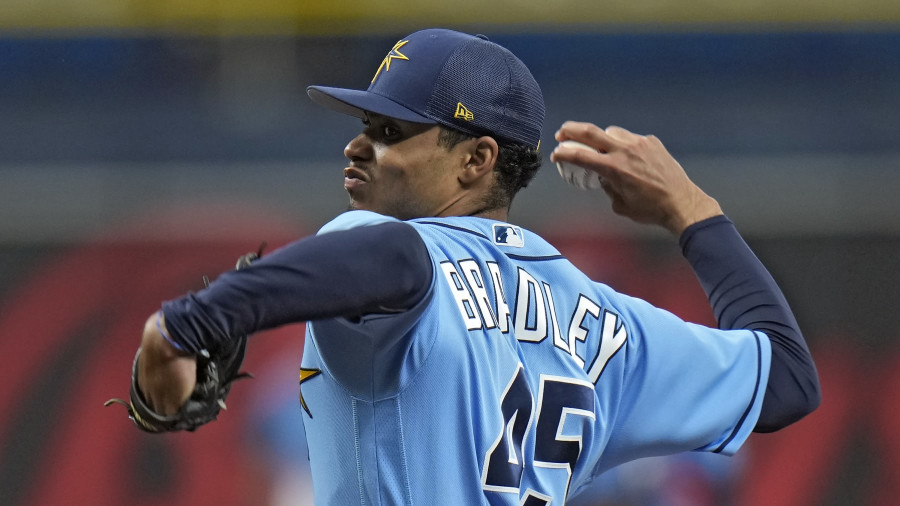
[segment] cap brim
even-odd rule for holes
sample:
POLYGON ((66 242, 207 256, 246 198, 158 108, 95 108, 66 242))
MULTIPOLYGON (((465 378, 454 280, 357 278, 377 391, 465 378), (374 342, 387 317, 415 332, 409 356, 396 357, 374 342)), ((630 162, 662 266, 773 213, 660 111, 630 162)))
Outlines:
POLYGON ((365 112, 370 112, 397 119, 418 123, 438 123, 434 120, 419 114, 388 98, 368 91, 318 86, 309 86, 306 91, 312 101, 322 106, 341 113, 365 119, 365 112))

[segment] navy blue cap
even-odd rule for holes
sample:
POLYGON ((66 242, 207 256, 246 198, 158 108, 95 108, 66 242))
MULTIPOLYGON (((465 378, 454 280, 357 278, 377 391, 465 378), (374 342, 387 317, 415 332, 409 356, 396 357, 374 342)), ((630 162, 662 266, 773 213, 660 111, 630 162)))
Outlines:
POLYGON ((342 113, 362 118, 369 112, 411 122, 441 124, 476 136, 491 135, 501 142, 539 146, 545 111, 541 90, 526 66, 511 52, 482 36, 475 36, 445 29, 428 29, 413 33, 397 42, 381 62, 367 90, 358 90, 318 86, 307 87, 307 93, 314 102, 342 113))

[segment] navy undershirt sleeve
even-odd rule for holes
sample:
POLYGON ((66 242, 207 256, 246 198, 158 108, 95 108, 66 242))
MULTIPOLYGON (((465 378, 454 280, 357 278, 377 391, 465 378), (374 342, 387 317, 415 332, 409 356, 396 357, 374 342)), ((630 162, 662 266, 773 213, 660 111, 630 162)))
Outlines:
POLYGON ((794 316, 778 285, 742 238, 728 217, 721 215, 691 225, 681 236, 680 242, 684 256, 690 263, 708 297, 720 329, 749 329, 764 332, 770 339, 772 351, 771 368, 760 416, 754 430, 758 432, 772 432, 793 423, 812 411, 819 405, 821 397, 816 369, 810 353, 794 316))
POLYGON ((431 283, 433 266, 425 244, 412 226, 401 222, 391 222, 324 234, 297 241, 263 257, 244 269, 224 273, 206 289, 162 304, 166 325, 174 342, 186 351, 197 354, 201 349, 211 349, 234 336, 244 335, 290 323, 337 317, 353 318, 368 314, 400 312, 411 308, 426 295, 431 283))

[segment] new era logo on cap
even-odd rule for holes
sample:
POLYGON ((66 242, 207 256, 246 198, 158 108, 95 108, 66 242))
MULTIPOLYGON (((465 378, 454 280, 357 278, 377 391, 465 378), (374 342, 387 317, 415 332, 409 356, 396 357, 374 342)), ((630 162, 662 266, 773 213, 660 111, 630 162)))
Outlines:
POLYGON ((460 102, 458 102, 456 108, 455 112, 454 117, 463 119, 466 121, 470 121, 474 120, 474 114, 460 102))
POLYGON ((370 112, 410 122, 440 124, 475 136, 488 135, 495 137, 499 143, 521 144, 534 148, 539 145, 545 110, 541 90, 524 64, 508 50, 482 37, 444 29, 428 29, 413 33, 397 41, 380 63, 367 90, 355 90, 310 85, 307 91, 313 101, 329 108, 361 118, 370 112))

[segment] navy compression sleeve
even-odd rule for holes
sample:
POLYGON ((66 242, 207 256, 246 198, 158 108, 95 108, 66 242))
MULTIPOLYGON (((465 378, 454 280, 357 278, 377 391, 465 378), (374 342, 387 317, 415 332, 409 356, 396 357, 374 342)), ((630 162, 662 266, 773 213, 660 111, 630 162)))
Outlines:
POLYGON ((685 258, 689 261, 709 299, 720 329, 751 329, 767 333, 772 345, 772 358, 769 378, 759 419, 754 430, 758 432, 772 432, 793 423, 812 411, 819 405, 821 396, 815 365, 792 312, 780 289, 769 273, 741 237, 731 221, 726 216, 718 216, 691 225, 682 234, 680 242, 685 258))
POLYGON ((352 318, 372 313, 388 313, 410 309, 427 294, 432 278, 432 263, 425 244, 412 226, 401 222, 392 222, 324 234, 300 240, 263 257, 244 269, 224 273, 206 289, 163 304, 166 325, 173 340, 186 351, 193 353, 212 348, 233 336, 248 334, 290 323, 343 316, 352 318))

